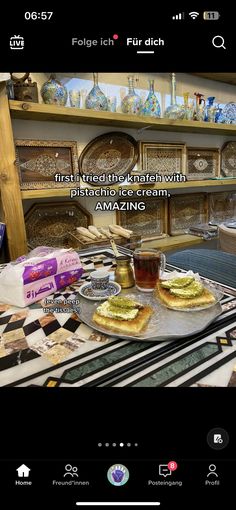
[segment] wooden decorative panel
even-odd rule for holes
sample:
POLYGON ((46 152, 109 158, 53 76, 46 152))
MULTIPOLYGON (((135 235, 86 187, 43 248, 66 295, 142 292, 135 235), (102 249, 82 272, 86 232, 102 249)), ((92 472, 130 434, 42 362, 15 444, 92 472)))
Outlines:
POLYGON ((34 248, 38 246, 45 246, 62 247, 66 248, 71 247, 75 247, 75 242, 68 233, 78 226, 88 227, 88 225, 93 223, 91 214, 87 211, 79 204, 72 201, 67 202, 39 203, 31 207, 25 216, 27 239, 30 248, 34 248))
POLYGON ((219 149, 195 148, 187 148, 187 170, 186 174, 188 180, 199 180, 213 178, 219 176, 220 164, 220 153, 219 149))
POLYGON ((206 194, 202 193, 192 193, 190 194, 184 194, 172 196, 169 200, 169 233, 172 235, 177 235, 186 233, 191 226, 201 223, 206 223, 208 220, 207 202, 207 198, 206 194))
POLYGON ((16 152, 16 163, 18 168, 21 190, 59 188, 72 187, 76 186, 73 180, 78 172, 78 165, 77 142, 73 141, 38 140, 24 140, 15 140, 16 152), (55 174, 60 174, 67 180, 60 182, 55 182, 55 174))
POLYGON ((139 147, 140 158, 139 162, 139 166, 138 170, 142 173, 158 174, 162 176, 166 175, 170 175, 174 173, 180 173, 185 174, 186 162, 186 148, 185 144, 173 144, 150 142, 140 142, 139 147))
MULTIPOLYGON (((162 236, 164 237, 167 233, 167 216, 168 218, 167 209, 167 200, 163 199, 155 199, 154 198, 141 200, 146 203, 146 209, 142 211, 137 210, 129 211, 123 211, 119 210, 116 214, 116 223, 126 228, 132 230, 135 234, 143 236, 142 238, 153 236, 162 236)), ((122 204, 124 201, 122 198, 122 204)))
POLYGON ((236 217, 236 191, 229 192, 223 192, 211 193, 208 195, 209 213, 209 219, 212 223, 219 224, 224 221, 228 219, 236 217))

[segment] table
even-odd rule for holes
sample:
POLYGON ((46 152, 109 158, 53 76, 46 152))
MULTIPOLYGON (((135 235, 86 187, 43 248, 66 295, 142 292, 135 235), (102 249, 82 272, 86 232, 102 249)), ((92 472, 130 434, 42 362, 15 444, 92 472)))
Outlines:
MULTIPOLYGON (((85 271, 81 281, 46 298, 57 300, 63 303, 63 308, 68 306, 68 311, 61 313, 51 310, 45 312, 45 301, 40 301, 24 309, 0 304, 0 385, 23 387, 27 386, 66 387, 124 387, 195 386, 199 387, 212 386, 236 386, 236 289, 220 284, 224 294, 222 301, 222 314, 202 332, 196 335, 172 341, 152 342, 127 341, 102 335, 82 323, 70 305, 70 301, 78 299, 78 287, 88 279, 91 270, 105 267, 110 271, 114 271, 114 258, 112 250, 108 248, 101 248, 79 254, 85 271)), ((171 271, 175 267, 168 264, 167 269, 171 271)), ((128 251, 120 247, 119 251, 128 251)))

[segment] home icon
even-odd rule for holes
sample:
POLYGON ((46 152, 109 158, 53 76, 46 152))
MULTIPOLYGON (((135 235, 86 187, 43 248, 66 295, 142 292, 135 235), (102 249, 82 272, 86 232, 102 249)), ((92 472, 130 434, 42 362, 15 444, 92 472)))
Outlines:
POLYGON ((29 468, 24 464, 23 464, 18 468, 16 470, 18 473, 18 477, 25 478, 25 477, 29 477, 29 473, 31 469, 29 468))

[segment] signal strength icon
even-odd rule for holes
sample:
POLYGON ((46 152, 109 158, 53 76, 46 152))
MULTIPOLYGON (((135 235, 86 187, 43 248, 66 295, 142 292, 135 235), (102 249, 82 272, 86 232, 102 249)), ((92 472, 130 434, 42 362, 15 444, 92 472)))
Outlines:
POLYGON ((199 15, 199 12, 198 12, 192 11, 194 12, 190 12, 189 15, 194 21, 199 15))
POLYGON ((184 18, 184 13, 179 13, 177 14, 173 16, 172 15, 172 20, 183 20, 184 18))

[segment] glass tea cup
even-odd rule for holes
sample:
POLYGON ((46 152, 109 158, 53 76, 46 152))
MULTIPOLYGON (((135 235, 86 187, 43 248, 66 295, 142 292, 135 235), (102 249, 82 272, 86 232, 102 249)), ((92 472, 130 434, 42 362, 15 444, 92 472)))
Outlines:
POLYGON ((133 258, 136 287, 141 291, 146 292, 151 292, 155 289, 157 282, 158 282, 162 272, 164 272, 166 263, 166 259, 165 255, 161 252, 155 249, 139 248, 134 251, 133 258))

